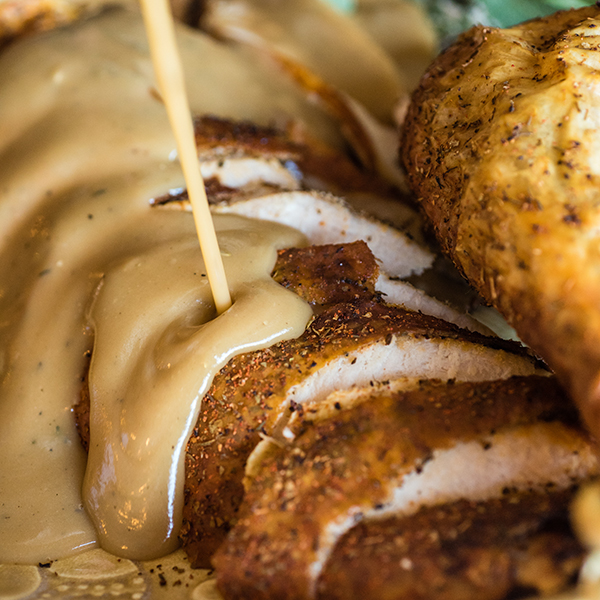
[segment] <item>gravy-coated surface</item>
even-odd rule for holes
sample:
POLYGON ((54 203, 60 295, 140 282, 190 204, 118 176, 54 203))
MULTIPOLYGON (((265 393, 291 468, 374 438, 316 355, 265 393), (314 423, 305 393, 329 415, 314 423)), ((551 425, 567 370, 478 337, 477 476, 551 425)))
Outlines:
MULTIPOLYGON (((182 461, 187 437, 212 374, 233 354, 300 334, 311 315, 308 305, 269 278, 279 248, 302 245, 305 239, 292 229, 230 216, 215 219, 234 307, 216 319, 191 214, 150 208, 148 200, 184 184, 166 114, 155 89, 142 21, 137 14, 114 10, 90 21, 16 43, 0 55, 0 540, 0 562, 45 562, 99 544, 113 552, 142 560, 174 549, 180 517, 182 461), (92 349, 89 377, 92 428, 88 466, 74 427, 71 407, 77 402, 92 349)), ((228 64, 225 50, 199 34, 181 29, 180 46, 186 67, 192 112, 226 111, 233 117, 263 121, 295 111, 293 94, 266 95, 256 82, 246 88, 248 103, 231 91, 244 85, 240 66, 217 92, 202 83, 208 61, 216 69, 228 64)))

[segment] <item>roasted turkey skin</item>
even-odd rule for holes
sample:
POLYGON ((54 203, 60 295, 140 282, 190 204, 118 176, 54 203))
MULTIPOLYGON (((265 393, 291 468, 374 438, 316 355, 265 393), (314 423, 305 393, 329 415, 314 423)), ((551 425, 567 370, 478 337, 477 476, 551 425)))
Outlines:
POLYGON ((600 7, 593 6, 575 11, 565 11, 504 30, 479 26, 469 30, 433 62, 412 97, 402 134, 401 156, 410 183, 444 250, 475 288, 509 320, 523 340, 546 360, 579 405, 592 432, 600 435, 600 7))

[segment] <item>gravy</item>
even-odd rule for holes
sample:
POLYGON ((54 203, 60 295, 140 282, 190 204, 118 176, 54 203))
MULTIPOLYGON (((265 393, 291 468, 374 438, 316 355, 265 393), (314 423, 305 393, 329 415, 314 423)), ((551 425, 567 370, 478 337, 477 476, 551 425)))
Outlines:
MULTIPOLYGON (((162 555, 175 547, 181 508, 183 457, 186 439, 200 409, 200 400, 215 371, 234 354, 301 334, 310 316, 310 307, 269 279, 278 248, 304 244, 302 235, 288 228, 232 216, 214 219, 235 305, 216 319, 191 214, 149 208, 148 199, 184 185, 180 165, 170 158, 175 144, 162 104, 157 100, 142 22, 137 14, 115 10, 88 21, 19 42, 0 54, 0 477, 0 562, 35 563, 58 558, 98 545, 118 554, 141 559, 162 555), (79 400, 88 353, 94 348, 89 374, 92 425, 89 462, 81 448, 70 408, 79 400)), ((230 90, 215 91, 198 81, 198 56, 207 57, 207 39, 184 29, 179 34, 193 112, 210 112, 230 90)), ((252 118, 244 106, 236 116, 252 118)), ((277 109, 263 104, 256 111, 277 109)))

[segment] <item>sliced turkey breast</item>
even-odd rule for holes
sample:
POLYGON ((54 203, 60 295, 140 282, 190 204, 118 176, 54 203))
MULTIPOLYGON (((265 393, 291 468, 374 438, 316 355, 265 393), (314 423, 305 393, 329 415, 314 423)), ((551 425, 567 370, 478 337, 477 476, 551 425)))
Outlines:
POLYGON ((297 0, 293 2, 260 2, 253 0, 205 0, 205 10, 202 16, 201 25, 216 35, 247 45, 275 59, 281 57, 306 68, 324 80, 357 99, 382 121, 390 121, 394 105, 405 90, 399 72, 388 55, 361 28, 356 22, 341 15, 325 3, 314 0, 297 0))
POLYGON ((412 389, 403 382, 363 394, 363 399, 350 392, 347 409, 343 392, 333 396, 326 406, 305 406, 288 425, 287 435, 264 441, 247 481, 244 511, 214 559, 221 589, 227 598, 275 598, 295 599, 316 597, 320 580, 340 538, 363 520, 414 514, 421 506, 443 504, 461 499, 482 500, 501 497, 504 488, 526 490, 550 485, 564 488, 597 472, 597 460, 588 438, 577 422, 576 412, 552 378, 526 377, 498 381, 473 383, 414 382, 412 389))
POLYGON ((300 338, 275 345, 263 351, 243 354, 230 361, 217 375, 203 402, 203 408, 189 443, 186 458, 186 500, 182 538, 194 565, 206 565, 230 528, 243 499, 242 479, 247 458, 264 435, 271 435, 284 429, 291 414, 305 403, 324 399, 335 390, 363 386, 404 376, 466 380, 489 380, 544 371, 519 345, 464 330, 438 319, 382 303, 372 291, 376 270, 359 293, 342 271, 352 265, 349 259, 332 261, 327 269, 317 266, 320 260, 330 260, 324 253, 309 249, 280 254, 281 262, 275 267, 275 277, 308 299, 312 296, 322 304, 316 307, 317 315, 300 338), (328 281, 336 270, 338 284, 320 286, 314 277, 323 275, 328 281), (296 265, 301 265, 300 277, 290 276, 288 271, 297 269, 296 265), (283 266, 284 258, 294 259, 290 266, 283 266), (341 295, 349 292, 349 299, 340 303, 341 295))
MULTIPOLYGON (((212 203, 235 196, 255 196, 273 192, 306 189, 325 191, 342 197, 357 210, 363 211, 408 233, 422 243, 421 220, 412 200, 378 175, 358 166, 345 154, 328 147, 297 126, 292 126, 286 131, 245 121, 237 121, 204 115, 195 119, 195 133, 202 174, 208 185, 209 199, 212 203)), ((183 205, 187 200, 187 191, 177 189, 153 201, 160 205, 183 205)))
POLYGON ((564 490, 537 490, 533 492, 518 492, 506 490, 502 497, 481 501, 462 500, 433 507, 425 507, 412 516, 360 522, 339 540, 318 583, 316 598, 332 600, 379 600, 383 599, 408 600, 498 600, 538 594, 545 596, 563 591, 574 582, 585 558, 585 549, 576 539, 569 522, 569 508, 574 496, 574 489, 564 490))
POLYGON ((346 243, 361 239, 366 241, 386 272, 399 277, 421 272, 431 266, 434 255, 428 250, 420 246, 402 232, 353 210, 342 199, 314 191, 308 192, 287 192, 213 206, 213 212, 228 214, 232 213, 265 220, 273 220, 296 228, 306 235, 312 244, 346 243))

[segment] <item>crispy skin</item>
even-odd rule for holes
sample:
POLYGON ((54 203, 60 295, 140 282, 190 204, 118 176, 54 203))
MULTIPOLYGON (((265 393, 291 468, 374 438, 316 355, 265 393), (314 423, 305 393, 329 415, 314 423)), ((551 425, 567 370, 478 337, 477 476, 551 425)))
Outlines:
POLYGON ((235 157, 252 155, 266 157, 274 157, 284 160, 296 158, 302 153, 302 146, 300 142, 293 141, 291 137, 277 128, 258 125, 247 121, 236 122, 214 116, 204 115, 195 119, 194 126, 196 144, 200 158, 212 157, 216 151, 223 157, 235 157))
MULTIPOLYGON (((293 386, 300 383, 335 359, 375 342, 392 343, 395 336, 413 339, 450 339, 480 343, 490 347, 520 353, 519 347, 502 340, 464 331, 455 326, 432 317, 386 305, 372 291, 373 280, 367 281, 368 294, 356 292, 356 285, 343 290, 355 276, 345 277, 341 269, 351 267, 349 259, 340 263, 337 272, 337 285, 331 281, 320 284, 317 277, 321 274, 327 278, 331 275, 329 257, 317 250, 308 248, 281 255, 274 272, 280 277, 300 269, 300 281, 307 282, 297 288, 301 295, 308 291, 313 302, 317 294, 322 306, 317 309, 318 315, 300 338, 277 344, 264 350, 240 355, 231 360, 217 375, 203 402, 203 408, 187 447, 185 500, 181 538, 193 566, 210 566, 210 558, 222 542, 236 517, 244 495, 243 479, 246 460, 264 435, 271 435, 285 414, 289 414, 287 395, 293 386), (295 261, 293 265, 283 266, 284 259, 295 261), (347 298, 340 303, 340 294, 347 294, 347 298), (324 261, 325 267, 319 266, 319 261, 324 261)), ((291 275, 284 276, 291 284, 291 275)))
POLYGON ((298 600, 314 598, 314 563, 319 559, 318 554, 327 544, 327 526, 353 516, 358 523, 366 511, 384 509, 405 476, 431 459, 433 451, 454 446, 457 441, 483 440, 493 431, 536 423, 542 420, 576 424, 576 411, 567 401, 554 379, 535 376, 490 382, 445 384, 423 381, 418 389, 374 396, 364 402, 326 418, 313 420, 308 413, 298 419, 293 442, 272 447, 246 492, 243 514, 213 559, 220 588, 226 598, 298 600))
POLYGON ((365 298, 372 299, 374 295, 374 283, 377 279, 379 269, 366 243, 361 240, 347 245, 310 246, 302 249, 289 249, 280 251, 272 276, 281 285, 292 290, 313 306, 316 312, 321 312, 325 307, 336 304, 365 298))
MULTIPOLYGON (((265 433, 269 434, 297 408, 287 405, 289 390, 335 359, 375 342, 389 345, 396 336, 414 339, 453 340, 484 345, 528 359, 523 349, 507 341, 465 331, 438 319, 384 304, 373 290, 378 271, 374 257, 363 241, 350 244, 311 247, 280 251, 274 270, 274 279, 297 293, 313 305, 316 316, 300 339, 280 343, 261 351, 243 354, 231 360, 217 375, 203 402, 203 408, 188 445, 186 456, 185 502, 181 535, 184 546, 194 566, 209 566, 211 556, 222 542, 236 517, 244 495, 243 480, 246 461, 265 433)), ((90 398, 85 392, 75 412, 85 445, 89 430, 85 427, 90 398)))
POLYGON ((576 11, 562 12, 506 30, 478 27, 471 29, 433 63, 413 97, 404 128, 402 155, 410 184, 431 221, 443 249, 480 293, 500 310, 521 336, 554 370, 582 410, 588 426, 596 434, 600 433, 600 286, 598 230, 600 225, 599 148, 600 67, 599 56, 600 7, 590 7, 576 11))
MULTIPOLYGON (((301 184, 304 188, 323 189, 335 194, 351 193, 371 194, 383 197, 387 196, 409 205, 414 205, 412 199, 384 181, 381 177, 357 166, 345 155, 332 150, 315 140, 307 139, 304 133, 300 136, 292 129, 289 133, 273 127, 260 126, 246 121, 235 121, 207 115, 195 119, 194 123, 196 144, 201 161, 251 157, 266 159, 275 159, 283 163, 290 162, 294 164, 296 173, 301 176, 301 184)), ((239 196, 240 191, 220 185, 213 177, 208 186, 207 194, 211 203, 227 200, 235 195, 239 196)), ((167 194, 153 200, 153 204, 159 205, 187 200, 187 190, 177 194, 167 194)))
POLYGON ((585 555, 585 550, 575 537, 569 525, 569 505, 573 497, 573 490, 551 493, 507 493, 503 498, 479 502, 461 501, 441 506, 424 508, 410 517, 360 523, 340 540, 319 583, 317 598, 347 600, 497 600, 525 595, 558 593, 573 584, 585 555))

